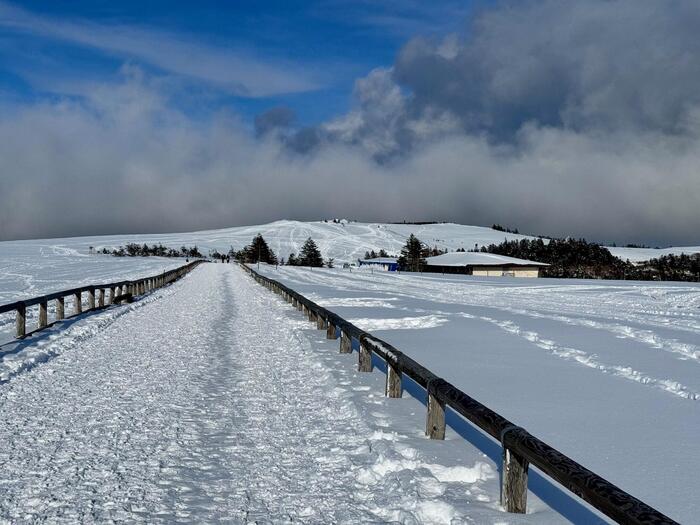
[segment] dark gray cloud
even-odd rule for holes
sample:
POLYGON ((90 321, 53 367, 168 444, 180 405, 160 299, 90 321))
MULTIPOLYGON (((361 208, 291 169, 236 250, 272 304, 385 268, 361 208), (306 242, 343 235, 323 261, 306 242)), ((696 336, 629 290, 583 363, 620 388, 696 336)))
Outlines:
MULTIPOLYGON (((700 55, 694 29, 700 27, 699 6, 687 0, 594 0, 586 1, 509 2, 481 12, 465 36, 449 35, 438 41, 415 39, 407 43, 392 67, 376 69, 355 83, 355 105, 350 112, 314 128, 253 137, 225 111, 205 122, 195 121, 173 107, 143 75, 128 75, 121 84, 101 86, 79 101, 51 101, 0 112, 0 239, 91 233, 177 231, 262 222, 280 218, 310 219, 340 215, 363 220, 440 219, 472 224, 504 223, 528 232, 655 244, 700 244, 700 176, 700 55)), ((284 111, 263 116, 259 129, 290 127, 284 111)))
POLYGON ((633 128, 680 132, 684 130, 686 111, 700 101, 700 40, 696 37, 700 23, 700 4, 694 1, 622 0, 585 1, 563 0, 503 2, 501 8, 484 11, 474 22, 467 42, 430 42, 419 38, 408 43, 401 52, 393 69, 396 81, 410 90, 413 114, 418 115, 431 108, 447 111, 458 117, 466 132, 484 131, 497 137, 512 136, 527 122, 533 121, 543 125, 580 129, 601 128, 606 129, 633 128))
POLYGON ((291 108, 284 106, 278 106, 270 109, 256 116, 254 120, 256 135, 259 137, 276 130, 284 130, 290 127, 293 123, 295 119, 295 113, 291 108))
POLYGON ((344 118, 323 126, 330 140, 363 145, 380 160, 412 150, 416 145, 456 132, 473 135, 485 135, 494 142, 515 142, 523 126, 530 124, 584 132, 653 131, 665 134, 686 134, 700 100, 700 39, 696 38, 700 20, 700 4, 694 1, 648 0, 522 0, 501 3, 476 15, 465 36, 449 35, 439 41, 416 37, 403 46, 392 68, 378 69, 356 83, 357 108, 344 118))

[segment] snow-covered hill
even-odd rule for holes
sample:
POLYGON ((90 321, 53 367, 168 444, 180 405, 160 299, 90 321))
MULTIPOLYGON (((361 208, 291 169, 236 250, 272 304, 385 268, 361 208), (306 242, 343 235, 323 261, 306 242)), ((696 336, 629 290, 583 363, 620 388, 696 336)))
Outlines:
POLYGON ((682 253, 690 255, 691 254, 700 253, 700 246, 685 246, 681 247, 659 248, 638 248, 616 247, 607 247, 610 252, 615 256, 631 262, 639 262, 646 261, 668 255, 673 254, 677 255, 682 253))
POLYGON ((287 258, 290 253, 298 253, 305 240, 310 237, 316 241, 324 257, 332 257, 341 262, 353 261, 364 256, 365 251, 384 249, 391 253, 398 253, 408 237, 412 232, 428 245, 453 250, 460 248, 471 249, 477 244, 481 246, 501 242, 505 239, 517 239, 529 237, 496 231, 490 228, 449 223, 422 225, 350 222, 344 221, 337 223, 331 221, 303 222, 287 220, 281 220, 267 224, 237 227, 206 231, 174 234, 136 235, 126 235, 91 238, 65 239, 71 245, 86 248, 86 244, 98 246, 116 246, 130 241, 151 243, 158 242, 172 246, 197 244, 205 252, 210 249, 227 250, 232 246, 237 250, 248 244, 257 233, 261 233, 278 256, 287 258))
MULTIPOLYGON (((366 251, 383 249, 397 255, 411 232, 430 246, 453 251, 460 248, 468 249, 514 239, 534 238, 494 230, 490 228, 446 223, 424 225, 322 221, 310 222, 281 220, 267 224, 195 232, 162 234, 134 234, 0 242, 0 304, 23 296, 34 295, 91 282, 127 278, 157 273, 182 261, 153 258, 118 259, 107 256, 88 256, 90 248, 117 247, 131 242, 152 244, 159 243, 172 247, 197 245, 204 254, 214 249, 226 252, 232 247, 237 250, 249 244, 256 234, 261 233, 278 256, 287 259, 290 253, 298 254, 303 243, 309 236, 316 241, 324 258, 334 257, 336 263, 351 262, 363 257, 366 251)), ((700 253, 700 247, 656 249, 609 248, 614 255, 633 261, 639 261, 669 253, 700 253)))

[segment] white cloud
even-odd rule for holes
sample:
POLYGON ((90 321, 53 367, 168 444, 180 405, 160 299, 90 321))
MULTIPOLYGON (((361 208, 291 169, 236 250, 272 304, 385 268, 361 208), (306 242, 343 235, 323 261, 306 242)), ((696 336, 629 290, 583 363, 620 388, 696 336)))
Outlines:
POLYGON ((366 220, 439 219, 478 224, 505 223, 529 232, 646 242, 691 242, 700 226, 696 210, 700 195, 696 166, 700 165, 700 132, 684 137, 669 137, 653 133, 594 136, 576 131, 534 126, 523 127, 516 146, 497 146, 480 137, 454 134, 416 147, 411 154, 381 165, 360 145, 324 143, 308 155, 294 154, 273 137, 257 140, 227 113, 197 123, 169 105, 140 74, 130 74, 118 85, 103 85, 94 98, 79 102, 42 103, 20 109, 0 119, 0 238, 150 231, 178 231, 268 221, 284 217, 304 219, 342 215, 366 220))

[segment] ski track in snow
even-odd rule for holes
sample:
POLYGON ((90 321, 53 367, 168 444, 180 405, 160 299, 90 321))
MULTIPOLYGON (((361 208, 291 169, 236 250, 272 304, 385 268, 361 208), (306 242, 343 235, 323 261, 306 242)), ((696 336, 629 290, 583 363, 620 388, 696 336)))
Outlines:
POLYGON ((693 452, 700 430, 700 367, 700 287, 695 283, 674 283, 494 278, 424 274, 400 274, 359 269, 314 269, 261 266, 262 272, 369 330, 378 330, 378 335, 488 406, 537 435, 572 458, 680 522, 694 524, 700 508, 694 496, 699 462, 693 452), (403 324, 402 319, 425 319, 431 316, 442 320, 439 327, 403 324), (630 464, 631 454, 643 459, 630 464))
MULTIPOLYGON (((338 359, 336 343, 316 343, 308 337, 309 325, 296 312, 235 268, 214 264, 201 267, 179 282, 125 308, 115 308, 77 321, 72 327, 14 355, 5 384, 0 385, 1 441, 0 521, 84 523, 96 521, 278 523, 358 523, 394 521, 404 523, 496 523, 506 521, 498 503, 498 479, 495 465, 479 453, 460 459, 468 449, 459 438, 435 444, 413 433, 392 431, 392 410, 381 410, 390 400, 367 393, 372 387, 354 383, 352 367, 334 372, 318 357, 318 344, 336 349, 327 359, 338 359), (430 445, 443 454, 425 456, 419 448, 430 445), (20 366, 24 358, 33 366, 20 366)), ((557 522, 561 519, 532 500, 535 513, 506 520, 521 523, 557 522)), ((394 402, 407 419, 420 405, 410 398, 394 402)), ((375 374, 364 374, 365 381, 380 381, 375 374)))
MULTIPOLYGON (((547 319, 573 326, 580 326, 608 332, 619 338, 628 338, 647 346, 667 352, 684 361, 700 364, 700 346, 661 336, 652 330, 623 323, 635 322, 643 326, 671 328, 684 332, 700 332, 700 313, 695 311, 700 304, 700 289, 689 295, 685 286, 621 285, 592 284, 588 285, 524 285, 508 287, 509 283, 485 282, 488 286, 479 286, 478 282, 468 281, 456 286, 445 286, 439 278, 411 279, 411 274, 400 276, 356 270, 350 274, 287 270, 282 271, 301 284, 312 284, 358 291, 369 290, 411 298, 433 300, 438 296, 440 302, 486 307, 535 319, 547 319), (641 300, 637 297, 627 298, 634 291, 662 305, 650 308, 648 300, 641 300), (583 294, 583 300, 577 299, 576 294, 583 294), (683 311, 672 311, 681 307, 683 311), (621 322, 607 322, 608 319, 621 322)), ((430 328, 445 324, 452 315, 475 318, 491 323, 548 351, 554 356, 574 361, 595 370, 667 392, 689 400, 700 400, 700 392, 674 379, 657 377, 627 364, 605 362, 604 358, 557 342, 534 331, 521 329, 516 323, 462 313, 458 314, 432 309, 402 307, 401 310, 430 315, 419 318, 393 319, 359 318, 352 321, 367 330, 414 328, 430 328)), ((312 292, 309 296, 325 307, 343 306, 385 307, 378 298, 355 299, 327 298, 312 292)), ((389 308, 397 308, 396 304, 390 303, 389 308)))

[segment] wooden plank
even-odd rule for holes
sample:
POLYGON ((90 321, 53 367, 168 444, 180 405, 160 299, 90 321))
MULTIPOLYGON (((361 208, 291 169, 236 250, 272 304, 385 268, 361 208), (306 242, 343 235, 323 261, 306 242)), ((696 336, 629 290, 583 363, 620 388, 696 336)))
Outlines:
POLYGON ((524 514, 526 513, 527 499, 528 473, 529 463, 525 458, 504 446, 503 451, 502 485, 501 490, 501 504, 507 512, 524 514))
POLYGON ((77 315, 82 313, 82 292, 78 292, 74 294, 74 315, 77 315))
POLYGON ((359 340, 360 345, 358 357, 358 372, 372 372, 373 368, 372 361, 372 353, 363 336, 359 340))
POLYGON ((60 297, 56 299, 56 320, 63 320, 65 317, 65 299, 64 297, 60 297))
POLYGON ((103 308, 105 305, 105 291, 104 287, 99 289, 98 302, 98 307, 103 308))
POLYGON ((39 315, 38 328, 40 329, 45 328, 48 324, 48 315, 47 310, 48 305, 47 300, 39 304, 39 315))
POLYGON ((426 435, 431 439, 444 439, 445 435, 445 404, 431 393, 428 394, 428 404, 426 420, 426 435))
POLYGON ((348 353, 346 354, 352 353, 352 340, 350 336, 346 332, 342 332, 341 336, 340 345, 340 353, 348 353))
POLYGON ((338 338, 337 331, 335 324, 334 324, 330 322, 328 324, 326 336, 327 339, 334 340, 338 338))
POLYGON ((26 307, 22 304, 18 304, 16 311, 16 338, 22 338, 26 336, 26 307))
POLYGON ((387 361, 387 368, 385 392, 386 397, 393 398, 402 398, 402 374, 400 370, 395 364, 388 360, 387 361))
POLYGON ((95 291, 94 289, 90 289, 89 291, 88 289, 88 310, 94 310, 95 308, 95 291))

